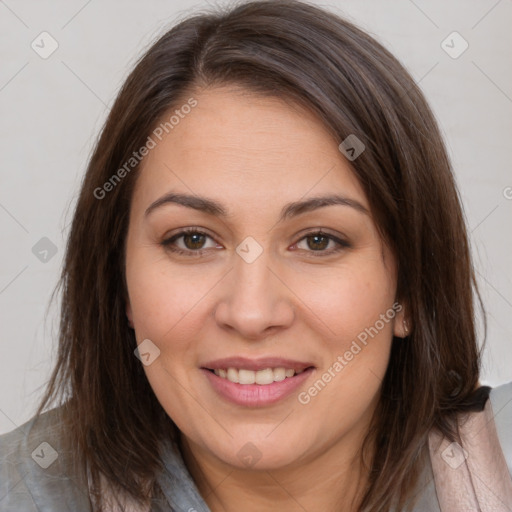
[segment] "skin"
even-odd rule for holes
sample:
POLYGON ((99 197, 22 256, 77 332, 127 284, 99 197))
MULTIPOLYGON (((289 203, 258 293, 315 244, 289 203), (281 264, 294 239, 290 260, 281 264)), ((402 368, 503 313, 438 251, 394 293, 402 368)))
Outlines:
POLYGON ((367 476, 358 463, 362 442, 379 397, 381 381, 388 365, 392 335, 404 337, 404 309, 385 325, 352 360, 305 406, 297 400, 298 392, 307 390, 350 346, 359 333, 371 326, 396 302, 396 262, 378 234, 372 215, 344 205, 330 205, 278 222, 281 209, 287 203, 336 192, 359 202, 370 212, 370 205, 350 166, 321 122, 311 113, 289 103, 226 86, 202 90, 193 95, 199 104, 148 154, 139 175, 132 200, 126 248, 127 314, 139 343, 149 338, 161 353, 144 371, 162 406, 179 428, 185 461, 211 511, 310 510, 354 510, 367 476), (237 355, 253 358, 267 356, 285 357, 313 363, 315 370, 297 392, 273 405, 249 408, 229 403, 218 395, 199 368, 208 360, 237 355), (170 202, 145 215, 146 208, 169 191, 208 197, 221 203, 229 213, 225 219, 170 202), (197 245, 187 237, 176 240, 175 245, 190 252, 203 247, 203 256, 189 256, 172 253, 162 242, 189 226, 209 232, 197 245), (264 251, 254 262, 248 264, 234 250, 248 235, 254 238, 264 251), (339 244, 323 239, 321 251, 304 236, 321 228, 351 245, 328 255, 339 244), (261 458, 248 468, 237 455, 249 441, 256 446, 261 458))

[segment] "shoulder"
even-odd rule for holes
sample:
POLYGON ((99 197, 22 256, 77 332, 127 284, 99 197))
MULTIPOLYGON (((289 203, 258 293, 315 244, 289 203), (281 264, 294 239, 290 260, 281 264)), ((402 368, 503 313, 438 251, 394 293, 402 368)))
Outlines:
POLYGON ((512 437, 510 434, 512 431, 512 381, 490 389, 490 398, 495 425, 500 443, 510 473, 512 476, 512 437))
POLYGON ((46 412, 30 420, 9 433, 0 435, 0 508, 1 512, 20 511, 29 512, 43 510, 79 510, 90 511, 90 503, 84 479, 79 473, 73 470, 72 453, 65 449, 63 440, 65 433, 62 426, 62 416, 63 410, 59 407, 46 412))
POLYGON ((418 486, 421 490, 413 512, 432 512, 442 510, 452 510, 455 498, 461 510, 476 510, 475 503, 487 503, 494 502, 496 496, 512 495, 512 481, 508 478, 507 471, 512 475, 512 407, 512 382, 488 389, 481 396, 489 399, 482 403, 482 409, 460 415, 458 428, 463 448, 457 443, 451 442, 436 430, 432 430, 429 435, 429 446, 430 456, 424 465, 422 478, 418 486), (500 449, 503 454, 501 458, 500 449))

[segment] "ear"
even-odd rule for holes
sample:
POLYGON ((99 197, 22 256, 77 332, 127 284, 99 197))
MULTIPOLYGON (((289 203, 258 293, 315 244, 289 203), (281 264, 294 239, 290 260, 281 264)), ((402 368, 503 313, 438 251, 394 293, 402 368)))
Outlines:
POLYGON ((128 324, 130 328, 134 329, 133 318, 133 314, 130 302, 127 298, 126 305, 126 315, 128 320, 128 324))
POLYGON ((407 309, 404 305, 400 304, 399 307, 395 308, 396 314, 394 319, 393 330, 394 337, 405 338, 411 333, 411 323, 408 318, 407 309))

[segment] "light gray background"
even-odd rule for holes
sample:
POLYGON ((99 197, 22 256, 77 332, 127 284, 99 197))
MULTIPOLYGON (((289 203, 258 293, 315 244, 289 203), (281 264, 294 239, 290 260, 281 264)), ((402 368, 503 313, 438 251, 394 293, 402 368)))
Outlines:
MULTIPOLYGON (((53 362, 59 310, 51 307, 45 323, 46 307, 59 274, 72 210, 91 149, 117 91, 139 54, 163 31, 198 7, 208 6, 206 2, 175 1, 53 0, 0 0, 0 229, 1 233, 0 270, 1 353, 0 364, 0 433, 8 431, 31 417, 53 362), (48 31, 58 43, 58 49, 45 61, 30 46, 42 31, 48 31), (48 237, 57 247, 57 254, 46 262, 39 261, 31 249, 42 237, 48 237)), ((453 1, 390 0, 332 0, 318 3, 348 17, 377 38, 405 64, 430 101, 445 136, 463 198, 479 280, 490 323, 483 372, 484 382, 493 385, 512 380, 512 302, 511 279, 512 230, 511 226, 512 188, 512 77, 511 40, 512 4, 511 0, 453 1), (464 53, 454 60, 443 50, 441 43, 455 30, 470 44, 464 53)), ((460 41, 444 43, 460 48, 460 41)))

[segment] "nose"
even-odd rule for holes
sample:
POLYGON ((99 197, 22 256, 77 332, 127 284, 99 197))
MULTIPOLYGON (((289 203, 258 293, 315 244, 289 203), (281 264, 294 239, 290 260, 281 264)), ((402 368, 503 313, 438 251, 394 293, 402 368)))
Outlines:
POLYGON ((280 275, 279 266, 268 257, 268 251, 264 251, 255 261, 248 263, 241 257, 234 255, 234 265, 232 269, 223 281, 218 303, 215 312, 215 319, 220 328, 236 331, 241 338, 253 340, 259 340, 288 327, 293 323, 295 314, 293 303, 293 293, 287 286, 283 275, 280 275))

